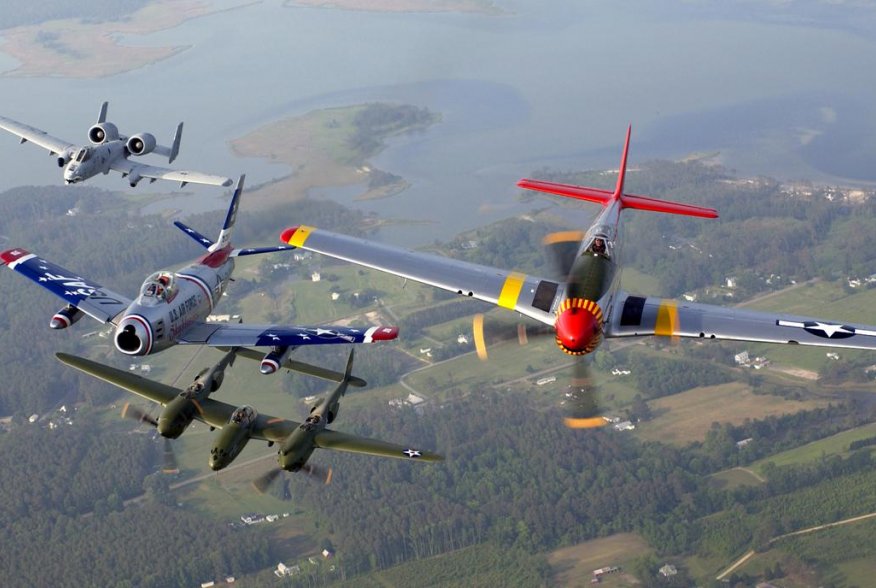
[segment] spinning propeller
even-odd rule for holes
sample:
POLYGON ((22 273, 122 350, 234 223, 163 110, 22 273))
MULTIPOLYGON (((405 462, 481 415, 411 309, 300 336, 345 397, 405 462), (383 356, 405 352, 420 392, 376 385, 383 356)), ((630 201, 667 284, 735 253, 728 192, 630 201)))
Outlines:
MULTIPOLYGON (((320 466, 311 464, 307 464, 298 471, 304 474, 311 480, 321 482, 327 486, 331 481, 332 472, 331 468, 326 469, 320 466)), ((278 468, 273 468, 252 481, 252 485, 255 490, 263 495, 285 470, 278 468)))
MULTIPOLYGON (((123 408, 121 414, 122 418, 127 418, 138 421, 140 423, 145 423, 157 429, 158 425, 157 419, 136 406, 126 403, 123 408)), ((162 472, 166 474, 178 474, 179 470, 178 463, 169 438, 164 437, 164 444, 162 456, 162 472)))
POLYGON ((554 232, 546 236, 543 242, 559 277, 565 284, 565 298, 558 308, 556 321, 553 329, 546 325, 495 325, 485 326, 483 314, 476 315, 473 322, 474 340, 478 358, 487 360, 487 340, 516 340, 523 346, 531 339, 554 335, 556 344, 566 353, 574 357, 573 372, 564 404, 565 410, 564 424, 571 428, 594 428, 603 426, 607 423, 599 414, 596 398, 596 391, 589 369, 590 358, 585 357, 597 348, 602 339, 602 311, 594 300, 592 284, 603 281, 607 272, 597 255, 587 259, 577 256, 584 234, 578 231, 554 232))

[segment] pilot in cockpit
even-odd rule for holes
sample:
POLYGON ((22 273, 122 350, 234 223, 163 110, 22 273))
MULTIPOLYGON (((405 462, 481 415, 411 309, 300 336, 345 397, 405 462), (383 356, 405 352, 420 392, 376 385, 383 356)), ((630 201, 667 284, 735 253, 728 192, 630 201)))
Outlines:
POLYGON ((594 238, 590 245, 587 249, 587 252, 595 256, 599 256, 607 258, 610 256, 609 252, 608 243, 604 237, 596 236, 598 237, 594 238))

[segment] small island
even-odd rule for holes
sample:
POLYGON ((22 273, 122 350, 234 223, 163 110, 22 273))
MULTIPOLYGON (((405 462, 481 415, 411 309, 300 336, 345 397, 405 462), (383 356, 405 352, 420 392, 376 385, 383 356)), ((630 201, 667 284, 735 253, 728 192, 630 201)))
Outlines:
MULTIPOLYGON (((19 67, 3 74, 7 76, 26 77, 63 77, 87 79, 110 76, 129 71, 169 58, 188 48, 187 46, 152 47, 146 46, 126 46, 118 40, 126 35, 146 35, 175 27, 188 20, 221 11, 211 3, 200 0, 155 0, 124 18, 103 21, 70 19, 53 20, 10 28, 3 31, 0 50, 20 62, 19 67)), ((251 3, 250 0, 242 0, 236 7, 251 3)))
POLYGON ((305 197, 308 191, 317 187, 364 185, 364 191, 355 199, 362 200, 390 197, 404 191, 409 185, 407 181, 396 175, 376 168, 367 161, 382 151, 388 138, 424 129, 440 120, 440 116, 424 108, 408 105, 372 103, 368 104, 316 110, 301 116, 270 123, 231 143, 233 151, 239 156, 264 158, 291 166, 294 173, 251 192, 253 200, 267 204, 305 197))

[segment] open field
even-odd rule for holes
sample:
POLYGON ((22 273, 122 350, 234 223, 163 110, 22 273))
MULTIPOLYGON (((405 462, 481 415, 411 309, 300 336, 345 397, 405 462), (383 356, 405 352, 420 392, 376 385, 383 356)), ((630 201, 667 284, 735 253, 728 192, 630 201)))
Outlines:
MULTIPOLYGON (((630 562, 654 551, 639 535, 632 533, 623 533, 581 543, 576 545, 556 550, 548 554, 548 561, 555 573, 554 580, 557 586, 584 586, 590 584, 593 570, 611 566, 619 566, 623 569, 630 562)), ((614 586, 631 586, 639 583, 623 572, 605 577, 601 585, 614 586)))
POLYGON ((715 487, 726 490, 731 490, 742 487, 758 486, 764 482, 754 473, 744 468, 733 468, 731 469, 716 473, 710 476, 710 481, 715 487))
POLYGON ((639 425, 636 432, 639 437, 646 440, 666 442, 681 445, 696 441, 702 441, 713 422, 725 422, 740 425, 744 420, 791 413, 826 405, 829 401, 821 400, 793 401, 769 395, 754 395, 746 384, 735 382, 726 384, 692 389, 682 393, 648 402, 657 418, 639 425))
POLYGON ((837 455, 844 456, 848 454, 849 444, 854 441, 876 436, 876 423, 871 423, 866 425, 845 431, 823 439, 780 453, 770 456, 753 463, 750 467, 762 474, 764 465, 771 462, 778 466, 811 462, 815 461, 823 457, 837 455))

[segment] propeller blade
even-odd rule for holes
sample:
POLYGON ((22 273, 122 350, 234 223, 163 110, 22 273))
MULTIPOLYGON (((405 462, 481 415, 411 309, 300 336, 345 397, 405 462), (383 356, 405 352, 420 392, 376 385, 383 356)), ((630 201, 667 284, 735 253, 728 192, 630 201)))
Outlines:
POLYGON ((136 420, 141 423, 146 423, 157 428, 159 421, 138 407, 130 405, 130 403, 126 403, 123 408, 121 413, 121 417, 136 420))
POLYGON ((316 465, 306 464, 300 471, 306 474, 311 479, 317 481, 321 481, 326 485, 330 484, 333 472, 332 468, 326 469, 316 465))
POLYGON ((167 438, 164 439, 163 462, 162 473, 167 474, 174 475, 180 472, 172 445, 171 440, 167 438))
POLYGON ((573 372, 568 391, 566 395, 564 424, 568 427, 576 429, 595 428, 605 426, 608 422, 599 415, 596 393, 596 387, 590 369, 590 357, 582 356, 577 358, 573 366, 573 372))
POLYGON ((527 345, 531 340, 547 336, 555 337, 555 331, 546 325, 529 324, 522 322, 511 323, 497 318, 485 326, 484 314, 476 314, 473 321, 473 337, 477 354, 480 360, 488 360, 487 346, 503 342, 516 340, 519 345, 527 345))
POLYGON ((272 468, 252 481, 252 487, 260 494, 265 494, 268 489, 283 470, 276 468, 272 468))
POLYGON ((562 231, 550 233, 543 238, 543 242, 547 255, 555 273, 554 277, 564 282, 568 282, 571 270, 573 266, 579 248, 584 237, 584 233, 580 231, 562 231))

